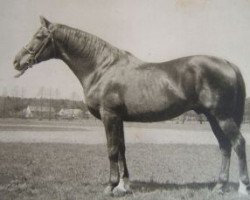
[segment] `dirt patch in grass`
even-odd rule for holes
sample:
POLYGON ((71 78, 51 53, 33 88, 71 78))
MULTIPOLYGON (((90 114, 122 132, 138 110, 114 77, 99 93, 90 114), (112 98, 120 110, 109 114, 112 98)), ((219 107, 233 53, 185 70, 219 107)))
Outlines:
MULTIPOLYGON (((0 143, 0 199, 65 199, 111 199, 106 197, 102 193, 107 183, 109 165, 107 157, 106 145, 62 144, 32 144, 10 143, 0 143)), ((231 167, 230 187, 230 191, 223 196, 210 193, 216 181, 220 166, 220 154, 217 146, 207 145, 175 145, 129 144, 127 147, 127 155, 128 165, 132 182, 133 194, 119 199, 155 199, 159 200, 164 199, 179 199, 183 200, 188 199, 245 199, 238 197, 237 190, 238 171, 236 157, 233 155, 231 167)), ((247 147, 247 154, 250 155, 250 149, 247 147)))

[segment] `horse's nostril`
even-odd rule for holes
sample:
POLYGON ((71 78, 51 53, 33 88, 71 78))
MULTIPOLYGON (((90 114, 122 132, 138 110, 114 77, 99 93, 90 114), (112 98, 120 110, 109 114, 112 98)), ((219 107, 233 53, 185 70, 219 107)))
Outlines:
POLYGON ((16 60, 15 61, 14 59, 13 64, 16 68, 18 65, 18 61, 16 60))
POLYGON ((20 66, 19 60, 15 59, 13 62, 14 68, 18 70, 18 69, 20 66))

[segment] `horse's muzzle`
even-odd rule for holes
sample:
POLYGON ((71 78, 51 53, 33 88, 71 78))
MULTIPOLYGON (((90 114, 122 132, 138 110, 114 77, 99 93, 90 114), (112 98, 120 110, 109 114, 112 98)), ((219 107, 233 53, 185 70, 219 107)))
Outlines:
POLYGON ((22 64, 20 64, 20 59, 19 59, 16 57, 13 62, 13 64, 16 70, 20 71, 19 72, 16 76, 15 74, 15 78, 17 78, 24 74, 24 72, 28 69, 30 64, 26 62, 22 64))

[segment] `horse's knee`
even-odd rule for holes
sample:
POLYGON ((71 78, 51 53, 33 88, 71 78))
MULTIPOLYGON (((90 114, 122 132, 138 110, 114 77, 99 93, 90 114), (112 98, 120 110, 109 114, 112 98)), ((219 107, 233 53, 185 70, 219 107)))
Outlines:
POLYGON ((220 149, 223 156, 229 157, 231 156, 231 152, 232 146, 230 142, 227 138, 226 139, 225 136, 223 141, 220 141, 220 149))
POLYGON ((234 145, 234 149, 237 154, 239 157, 240 158, 244 158, 245 156, 245 145, 246 143, 244 137, 241 135, 240 134, 238 138, 237 136, 237 138, 234 142, 233 147, 234 145))
POLYGON ((115 146, 108 149, 108 156, 111 161, 117 161, 118 159, 119 154, 119 150, 118 146, 115 146))
POLYGON ((241 135, 239 135, 236 140, 234 145, 236 146, 234 147, 245 147, 246 142, 245 141, 244 137, 241 135))
POLYGON ((220 127, 222 130, 225 136, 232 142, 232 140, 235 140, 239 134, 240 134, 239 129, 236 124, 232 119, 229 119, 225 120, 220 120, 219 123, 220 127))
POLYGON ((221 153, 222 156, 226 158, 230 159, 231 155, 231 148, 230 150, 220 149, 221 153))

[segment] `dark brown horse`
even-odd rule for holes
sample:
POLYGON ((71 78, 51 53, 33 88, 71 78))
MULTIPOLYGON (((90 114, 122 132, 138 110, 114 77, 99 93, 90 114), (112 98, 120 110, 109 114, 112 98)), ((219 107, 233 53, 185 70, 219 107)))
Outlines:
POLYGON ((54 58, 63 60, 81 82, 89 111, 96 117, 102 120, 105 127, 107 139, 108 155, 110 162, 110 173, 109 184, 105 192, 112 195, 123 195, 131 191, 129 184, 129 175, 126 163, 124 137, 123 121, 152 122, 170 119, 190 110, 205 114, 219 143, 222 156, 222 163, 216 190, 223 192, 229 177, 229 172, 231 149, 235 150, 239 160, 239 177, 240 181, 239 192, 245 194, 249 193, 249 180, 246 161, 245 141, 240 131, 240 127, 243 117, 245 98, 245 86, 241 73, 237 67, 224 59, 208 56, 192 56, 161 63, 145 63, 127 52, 114 47, 97 37, 82 31, 64 25, 53 24, 41 16, 41 27, 35 34, 29 44, 20 51, 15 58, 14 63, 15 68, 22 74, 30 67, 43 61, 54 58))

